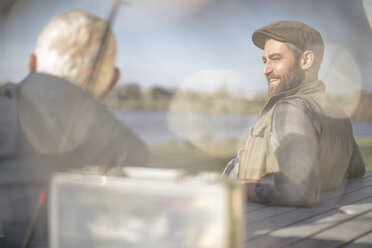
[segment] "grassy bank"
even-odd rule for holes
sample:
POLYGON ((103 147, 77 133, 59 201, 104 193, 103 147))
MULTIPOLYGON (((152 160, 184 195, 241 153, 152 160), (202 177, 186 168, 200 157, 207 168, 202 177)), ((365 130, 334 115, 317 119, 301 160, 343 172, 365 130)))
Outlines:
MULTIPOLYGON (((174 168, 183 169, 191 173, 194 173, 202 171, 213 171, 222 172, 227 163, 235 156, 237 150, 236 145, 231 141, 226 143, 214 144, 209 147, 208 151, 199 149, 190 144, 184 143, 174 143, 172 142, 162 146, 152 147, 151 152, 150 165, 154 167, 165 168, 174 168)), ((372 170, 372 137, 362 137, 356 139, 365 161, 367 170, 372 170)))

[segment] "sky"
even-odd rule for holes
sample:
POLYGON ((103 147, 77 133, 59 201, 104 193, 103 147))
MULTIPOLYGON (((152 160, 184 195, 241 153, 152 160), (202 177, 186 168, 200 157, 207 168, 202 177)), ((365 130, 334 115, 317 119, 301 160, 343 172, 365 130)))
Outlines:
MULTIPOLYGON (((248 94, 265 93, 268 85, 263 74, 262 51, 252 44, 251 35, 255 30, 276 20, 295 20, 305 22, 320 31, 326 44, 326 51, 319 78, 326 83, 328 91, 339 94, 345 94, 360 90, 372 91, 372 51, 370 47, 372 43, 372 0, 315 0, 311 1, 301 0, 262 0, 258 1, 240 0, 127 0, 128 4, 121 7, 113 26, 117 41, 118 51, 116 63, 121 71, 120 84, 135 82, 145 89, 157 85, 172 89, 186 88, 205 91, 213 91, 223 86, 232 92, 248 94)), ((110 0, 15 0, 14 4, 1 12, 0 22, 0 82, 19 82, 28 74, 27 65, 28 56, 33 50, 38 35, 44 26, 53 15, 74 8, 86 9, 103 18, 107 18, 112 4, 110 0)), ((12 0, 0 0, 4 2, 12 0)))

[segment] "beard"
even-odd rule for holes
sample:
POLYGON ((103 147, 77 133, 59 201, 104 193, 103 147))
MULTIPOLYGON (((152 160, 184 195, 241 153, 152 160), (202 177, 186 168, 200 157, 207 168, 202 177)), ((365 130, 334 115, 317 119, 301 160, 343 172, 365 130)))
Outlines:
POLYGON ((268 94, 269 97, 290 90, 299 86, 303 81, 305 76, 305 72, 300 68, 299 61, 296 61, 293 66, 289 68, 287 72, 282 74, 283 75, 273 73, 269 74, 266 78, 269 85, 268 94), (275 78, 280 79, 279 84, 276 85, 272 83, 270 83, 270 79, 271 79, 275 78))

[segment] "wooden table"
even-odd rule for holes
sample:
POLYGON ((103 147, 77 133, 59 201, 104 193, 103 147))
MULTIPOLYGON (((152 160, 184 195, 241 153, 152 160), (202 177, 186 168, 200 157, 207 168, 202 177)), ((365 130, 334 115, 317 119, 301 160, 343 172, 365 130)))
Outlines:
POLYGON ((316 207, 308 208, 272 207, 254 203, 246 204, 245 227, 243 241, 243 247, 347 247, 372 247, 372 171, 368 171, 363 178, 346 180, 340 189, 336 191, 327 192, 322 195, 320 202, 316 207))

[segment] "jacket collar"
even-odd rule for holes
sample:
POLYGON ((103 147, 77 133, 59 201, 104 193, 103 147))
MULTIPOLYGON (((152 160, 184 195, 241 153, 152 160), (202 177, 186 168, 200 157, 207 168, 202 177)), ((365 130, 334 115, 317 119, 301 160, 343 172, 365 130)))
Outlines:
POLYGON ((280 99, 286 98, 291 96, 311 94, 317 92, 325 92, 325 86, 323 82, 319 80, 316 80, 302 85, 284 92, 278 94, 270 97, 266 102, 260 114, 260 116, 261 116, 271 109, 280 99))

